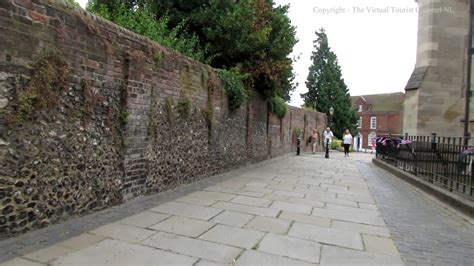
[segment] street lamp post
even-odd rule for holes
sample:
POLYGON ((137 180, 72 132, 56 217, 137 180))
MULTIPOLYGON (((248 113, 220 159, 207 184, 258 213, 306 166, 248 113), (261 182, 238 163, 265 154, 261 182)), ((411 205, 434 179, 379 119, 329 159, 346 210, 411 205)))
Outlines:
MULTIPOLYGON (((329 139, 327 136, 325 139, 325 158, 329 158, 329 139)), ((334 108, 331 106, 329 109, 329 126, 332 127, 332 117, 334 112, 334 108)), ((328 132, 327 132, 328 134, 330 133, 328 132)))
POLYGON ((329 108, 330 120, 329 118, 330 124, 331 129, 333 125, 332 124, 332 117, 334 113, 334 108, 332 106, 329 108))

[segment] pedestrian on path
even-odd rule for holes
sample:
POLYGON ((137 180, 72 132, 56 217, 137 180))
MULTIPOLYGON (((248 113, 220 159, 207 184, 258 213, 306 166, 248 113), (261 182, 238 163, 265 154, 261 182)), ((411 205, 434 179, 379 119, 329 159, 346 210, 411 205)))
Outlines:
POLYGON ((328 145, 330 145, 332 141, 332 139, 334 136, 331 130, 330 131, 330 127, 327 127, 325 131, 323 132, 324 138, 324 142, 323 144, 325 148, 327 143, 328 145))
POLYGON ((343 135, 343 141, 344 151, 345 157, 349 157, 349 148, 352 143, 353 138, 351 134, 350 133, 349 129, 346 129, 343 135))
POLYGON ((315 127, 312 131, 311 140, 312 150, 312 152, 314 155, 317 149, 317 145, 319 141, 319 133, 318 133, 316 128, 315 127))

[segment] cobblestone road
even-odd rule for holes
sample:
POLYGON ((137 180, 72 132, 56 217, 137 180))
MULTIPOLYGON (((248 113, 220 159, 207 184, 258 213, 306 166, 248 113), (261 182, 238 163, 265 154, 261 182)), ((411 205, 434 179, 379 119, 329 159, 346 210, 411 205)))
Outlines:
POLYGON ((474 265, 474 225, 470 224, 454 213, 445 209, 442 205, 433 201, 423 193, 389 173, 366 161, 359 161, 358 166, 368 184, 374 198, 406 264, 411 265, 474 265))
POLYGON ((443 209, 399 179, 371 164, 369 154, 354 154, 345 159, 341 153, 333 152, 330 159, 324 159, 323 154, 279 157, 256 165, 171 191, 137 199, 116 207, 0 242, 0 262, 5 261, 1 266, 36 265, 253 265, 361 265, 446 264, 473 265, 473 227, 455 215, 443 209))

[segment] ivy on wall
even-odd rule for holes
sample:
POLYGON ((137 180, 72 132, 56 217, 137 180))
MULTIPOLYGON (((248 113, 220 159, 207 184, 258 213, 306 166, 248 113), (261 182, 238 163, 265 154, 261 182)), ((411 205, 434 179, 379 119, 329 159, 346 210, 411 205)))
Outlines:
POLYGON ((279 118, 283 118, 286 114, 288 110, 288 107, 285 101, 280 97, 278 96, 276 96, 272 98, 271 104, 272 108, 272 112, 279 118))
POLYGON ((232 112, 240 108, 242 104, 246 102, 249 97, 249 94, 245 86, 243 81, 247 78, 247 75, 241 74, 237 69, 227 70, 221 69, 217 69, 216 71, 224 86, 225 93, 228 98, 228 106, 230 111, 232 112))

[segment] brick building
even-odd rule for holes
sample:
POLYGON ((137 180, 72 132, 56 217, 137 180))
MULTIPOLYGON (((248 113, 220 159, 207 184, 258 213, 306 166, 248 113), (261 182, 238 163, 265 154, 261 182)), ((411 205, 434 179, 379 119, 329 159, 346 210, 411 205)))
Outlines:
POLYGON ((398 92, 396 93, 380 94, 353 96, 351 98, 352 104, 357 110, 359 118, 358 127, 358 134, 354 136, 354 149, 361 151, 363 149, 371 149, 372 145, 372 138, 379 134, 386 134, 390 133, 395 134, 402 134, 403 126, 403 102, 405 97, 404 93, 398 92))

